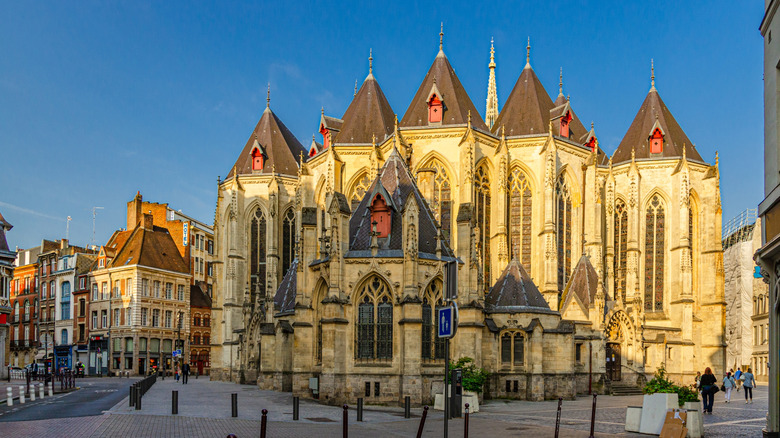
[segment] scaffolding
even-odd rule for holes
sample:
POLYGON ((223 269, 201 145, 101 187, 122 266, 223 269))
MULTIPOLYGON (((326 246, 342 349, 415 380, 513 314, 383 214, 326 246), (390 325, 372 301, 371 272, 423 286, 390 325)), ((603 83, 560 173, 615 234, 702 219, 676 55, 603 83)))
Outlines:
POLYGON ((722 247, 724 251, 735 244, 751 240, 757 217, 757 209, 747 209, 741 212, 741 213, 724 224, 722 230, 722 236, 724 236, 722 242, 722 247))

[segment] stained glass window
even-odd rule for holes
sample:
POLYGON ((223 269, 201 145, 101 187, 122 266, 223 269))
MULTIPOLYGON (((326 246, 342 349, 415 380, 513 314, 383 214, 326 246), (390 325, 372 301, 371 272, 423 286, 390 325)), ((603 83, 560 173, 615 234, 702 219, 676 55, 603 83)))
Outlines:
POLYGON ((563 174, 558 179, 556 186, 556 224, 558 289, 562 291, 567 283, 570 274, 571 264, 571 255, 572 249, 571 245, 572 225, 572 205, 570 193, 563 174))
POLYGON ((509 234, 509 248, 512 253, 513 258, 520 260, 526 270, 530 272, 531 268, 531 241, 532 209, 532 193, 525 173, 520 168, 514 167, 510 173, 508 194, 509 198, 508 221, 510 227, 509 234))
POLYGON ((292 263, 295 256, 294 249, 296 235, 295 230, 295 215, 293 209, 289 208, 284 217, 282 224, 282 259, 281 261, 282 267, 280 275, 282 278, 286 273, 292 263))
POLYGON ((664 277, 664 243, 665 223, 664 208, 661 200, 659 196, 655 195, 651 200, 646 212, 645 261, 645 311, 652 312, 663 311, 664 277))
POLYGON ((692 292, 696 292, 697 277, 696 260, 696 256, 698 249, 698 240, 696 237, 696 224, 697 216, 693 202, 690 202, 689 211, 689 220, 688 229, 690 249, 692 284, 692 292))
POLYGON ((513 360, 514 364, 518 365, 522 365, 524 362, 524 338, 521 333, 514 333, 513 352, 513 360))
POLYGON ((504 333, 501 338, 501 360, 503 364, 511 364, 511 337, 510 333, 504 333))
POLYGON ((368 174, 364 174, 356 183, 352 191, 352 195, 350 197, 351 209, 353 213, 363 198, 371 183, 369 179, 368 174))
POLYGON ((484 164, 477 169, 475 180, 476 220, 476 225, 479 231, 477 244, 477 248, 481 257, 481 262, 483 269, 484 288, 486 294, 491 284, 490 269, 490 218, 491 200, 490 183, 488 171, 484 164))
POLYGON ((443 286, 441 280, 435 279, 429 285, 425 291, 422 308, 422 318, 423 322, 422 331, 422 346, 421 357, 424 359, 443 359, 445 355, 445 339, 438 337, 438 317, 437 319, 438 310, 443 306, 442 297, 442 290, 443 286), (435 307, 430 306, 435 302, 435 307))
POLYGON ((365 283, 359 296, 358 315, 356 335, 356 358, 361 359, 391 359, 393 352, 393 312, 392 299, 389 288, 378 277, 374 276, 365 283))
POLYGON ((266 220, 262 211, 258 208, 255 212, 251 220, 250 253, 250 268, 251 290, 252 295, 258 293, 262 296, 265 296, 266 272, 266 220))
POLYGON ((618 200, 615 205, 614 218, 614 287, 615 297, 621 297, 624 303, 626 299, 626 268, 627 246, 627 209, 624 201, 618 200))

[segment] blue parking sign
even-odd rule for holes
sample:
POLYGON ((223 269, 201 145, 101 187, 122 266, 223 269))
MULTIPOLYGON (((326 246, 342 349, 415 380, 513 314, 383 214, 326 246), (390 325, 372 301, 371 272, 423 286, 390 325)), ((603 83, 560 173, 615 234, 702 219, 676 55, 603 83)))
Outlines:
POLYGON ((438 309, 437 321, 438 331, 438 338, 449 338, 453 336, 455 328, 454 325, 453 311, 453 307, 448 306, 438 309))

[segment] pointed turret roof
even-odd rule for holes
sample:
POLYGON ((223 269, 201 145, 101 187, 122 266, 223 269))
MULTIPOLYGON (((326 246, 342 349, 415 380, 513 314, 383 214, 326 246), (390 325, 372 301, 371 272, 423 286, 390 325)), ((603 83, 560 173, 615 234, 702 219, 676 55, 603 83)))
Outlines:
POLYGON ((441 47, 439 52, 412 100, 400 123, 400 127, 412 127, 427 126, 428 114, 428 99, 434 86, 439 90, 444 106, 444 110, 441 125, 467 125, 469 111, 472 114, 472 127, 490 132, 458 78, 441 47))
POLYGON ((4 219, 2 213, 0 213, 0 251, 9 251, 7 240, 5 234, 5 232, 13 228, 13 226, 4 219))
POLYGON ((485 299, 485 311, 491 313, 551 312, 550 307, 519 261, 514 257, 509 263, 488 294, 485 299))
POLYGON ((575 295, 582 304, 586 313, 588 308, 594 303, 598 287, 598 275, 595 269, 590 262, 588 255, 582 255, 573 271, 570 279, 563 292, 561 299, 561 310, 565 307, 569 301, 573 299, 575 295))
MULTIPOLYGON (((364 256, 370 252, 372 226, 370 205, 376 195, 381 195, 392 210, 390 234, 386 240, 380 244, 378 256, 395 257, 403 257, 403 225, 402 214, 412 196, 419 209, 417 232, 419 256, 436 256, 438 240, 438 225, 432 212, 420 192, 404 160, 394 146, 387 159, 350 218, 350 242, 348 256, 364 256)), ((453 253, 445 240, 442 244, 441 256, 452 257, 453 253)))
POLYGON ((335 140, 335 144, 371 144, 374 135, 381 142, 393 132, 395 114, 371 70, 342 118, 343 124, 335 140))
POLYGON ((537 134, 541 135, 547 133, 550 119, 550 111, 556 106, 544 88, 531 66, 527 63, 505 103, 493 127, 494 134, 503 126, 507 136, 511 136, 537 134))
POLYGON ((226 179, 231 179, 236 171, 239 175, 252 174, 252 151, 257 144, 265 156, 264 168, 260 173, 269 173, 274 172, 297 177, 298 169, 298 158, 301 152, 307 155, 304 147, 270 108, 268 104, 259 121, 250 136, 246 144, 226 179))
POLYGON ((651 88, 628 130, 612 157, 613 163, 617 164, 631 160, 632 149, 635 150, 635 159, 680 157, 684 154, 682 150, 684 146, 688 160, 703 161, 693 144, 676 120, 661 98, 655 87, 653 72, 651 88), (660 127, 664 135, 662 154, 650 154, 649 145, 649 139, 656 127, 660 127))

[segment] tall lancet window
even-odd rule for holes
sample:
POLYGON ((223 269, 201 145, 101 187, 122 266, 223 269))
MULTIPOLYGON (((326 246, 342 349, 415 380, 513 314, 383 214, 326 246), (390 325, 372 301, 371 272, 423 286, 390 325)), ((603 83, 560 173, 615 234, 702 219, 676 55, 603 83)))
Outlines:
POLYGON ((356 329, 356 343, 355 354, 357 359, 391 359, 393 351, 393 311, 391 291, 387 285, 378 276, 373 276, 363 286, 357 297, 357 305, 358 311, 356 329))
POLYGON ((614 218, 614 289, 615 298, 620 296, 625 304, 626 296, 626 274, 627 242, 627 211, 625 202, 622 200, 618 200, 615 205, 614 218))
POLYGON ((251 220, 250 235, 250 272, 251 292, 253 296, 258 292, 261 296, 265 296, 266 280, 266 219, 260 208, 256 208, 251 220))
POLYGON ((512 257, 516 257, 520 260, 527 272, 531 272, 531 247, 532 213, 532 195, 526 174, 520 168, 516 167, 510 172, 508 198, 509 196, 508 222, 510 226, 509 235, 509 247, 512 257))
POLYGON ((570 277, 572 245, 572 205, 570 192, 563 174, 558 179, 556 186, 556 225, 558 289, 562 292, 570 277))
POLYGON ((451 236, 452 209, 451 192, 451 187, 448 174, 443 164, 436 159, 430 163, 429 167, 434 170, 433 177, 433 192, 432 199, 428 200, 437 220, 441 226, 443 237, 449 241, 451 236))
POLYGON ((280 275, 283 277, 291 265, 295 256, 294 252, 294 248, 296 236, 295 229, 295 215, 293 209, 289 208, 286 213, 282 222, 282 240, 281 244, 282 250, 281 271, 280 275))
POLYGON ((422 330, 421 357, 425 360, 440 359, 444 359, 445 353, 445 339, 437 337, 438 327, 438 322, 437 317, 438 309, 443 306, 442 296, 443 284, 440 279, 436 279, 431 282, 426 290, 423 300, 422 309, 422 330))
POLYGON ((663 205, 660 196, 656 195, 651 199, 646 212, 645 260, 645 311, 652 312, 658 312, 663 311, 664 277, 664 248, 665 218, 663 205))
POLYGON ((353 213, 363 198, 366 192, 371 184, 367 172, 356 182, 352 190, 350 198, 351 209, 353 213))
POLYGON ((697 290, 697 264, 696 266, 697 259, 698 245, 697 232, 698 226, 697 219, 698 217, 692 194, 691 194, 689 205, 689 217, 688 232, 690 248, 691 260, 692 288, 692 294, 697 290))
POLYGON ((477 170, 474 183, 475 191, 476 214, 477 240, 477 249, 479 252, 483 269, 483 283, 486 293, 491 284, 490 278, 490 216, 491 202, 490 183, 488 171, 485 165, 481 165, 477 170))

